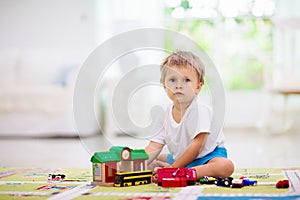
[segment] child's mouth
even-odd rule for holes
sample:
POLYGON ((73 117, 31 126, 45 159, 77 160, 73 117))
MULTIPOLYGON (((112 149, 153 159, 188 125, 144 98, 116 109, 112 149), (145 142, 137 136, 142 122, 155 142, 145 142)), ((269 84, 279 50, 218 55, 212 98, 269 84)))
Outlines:
POLYGON ((181 92, 175 92, 174 95, 183 95, 183 93, 181 92))

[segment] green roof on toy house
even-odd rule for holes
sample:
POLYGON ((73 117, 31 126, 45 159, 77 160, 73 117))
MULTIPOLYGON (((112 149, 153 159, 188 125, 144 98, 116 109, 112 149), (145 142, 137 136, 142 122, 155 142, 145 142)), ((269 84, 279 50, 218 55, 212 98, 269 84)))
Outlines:
POLYGON ((128 147, 124 146, 112 146, 109 150, 109 151, 118 153, 120 155, 122 154, 120 153, 124 150, 122 149, 128 148, 126 149, 132 150, 128 147))
POLYGON ((149 156, 148 155, 145 151, 144 149, 139 149, 137 150, 132 150, 131 153, 131 160, 148 160, 149 156))
POLYGON ((131 155, 131 159, 129 160, 147 160, 149 157, 147 153, 146 153, 144 149, 130 149, 129 147, 123 146, 114 146, 110 148, 110 151, 114 151, 118 153, 120 156, 124 148, 129 149, 131 155))
POLYGON ((122 161, 121 160, 121 153, 125 148, 129 149, 131 155, 131 159, 129 160, 147 160, 149 157, 147 153, 146 153, 144 149, 133 150, 128 147, 120 146, 114 146, 110 148, 109 151, 101 152, 95 152, 91 159, 91 162, 96 163, 116 162, 122 161))
POLYGON ((119 162, 121 159, 120 154, 119 154, 115 152, 112 152, 108 151, 106 152, 95 152, 91 159, 91 162, 94 163, 98 163, 115 162, 119 162))

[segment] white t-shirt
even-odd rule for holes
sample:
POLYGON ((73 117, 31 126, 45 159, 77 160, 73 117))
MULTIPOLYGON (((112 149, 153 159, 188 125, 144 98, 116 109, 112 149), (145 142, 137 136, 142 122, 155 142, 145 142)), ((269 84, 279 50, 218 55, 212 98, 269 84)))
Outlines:
POLYGON ((168 149, 173 156, 175 160, 180 157, 180 156, 191 143, 194 138, 200 133, 208 132, 208 136, 205 144, 203 148, 197 157, 198 158, 203 157, 213 151, 217 147, 224 147, 224 135, 222 131, 216 132, 212 132, 211 126, 212 118, 212 111, 210 107, 200 102, 196 96, 191 105, 187 109, 180 123, 177 123, 174 119, 172 113, 173 103, 166 109, 164 117, 157 121, 155 127, 157 134, 152 138, 150 140, 158 143, 167 145, 168 149))

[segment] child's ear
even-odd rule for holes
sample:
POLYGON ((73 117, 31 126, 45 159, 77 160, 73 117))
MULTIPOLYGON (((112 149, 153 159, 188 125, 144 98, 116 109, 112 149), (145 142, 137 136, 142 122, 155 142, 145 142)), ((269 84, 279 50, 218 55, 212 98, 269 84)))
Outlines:
POLYGON ((202 88, 203 84, 203 82, 199 82, 198 86, 197 84, 197 89, 201 90, 200 89, 202 88))
POLYGON ((196 92, 197 95, 200 91, 203 85, 203 82, 199 82, 199 84, 198 84, 195 92, 196 92))

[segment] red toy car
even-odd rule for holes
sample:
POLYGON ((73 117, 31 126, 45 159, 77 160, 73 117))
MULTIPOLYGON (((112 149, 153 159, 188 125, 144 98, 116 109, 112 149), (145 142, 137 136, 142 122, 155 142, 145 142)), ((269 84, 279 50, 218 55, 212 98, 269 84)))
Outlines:
POLYGON ((289 188, 289 180, 281 180, 276 183, 276 188, 289 188))
POLYGON ((188 185, 194 185, 196 182, 197 178, 196 171, 195 169, 179 168, 161 168, 157 170, 157 172, 158 178, 157 183, 159 186, 168 187, 184 187, 188 185))
POLYGON ((232 188, 241 188, 245 185, 243 185, 243 180, 241 179, 233 179, 231 185, 232 188))

